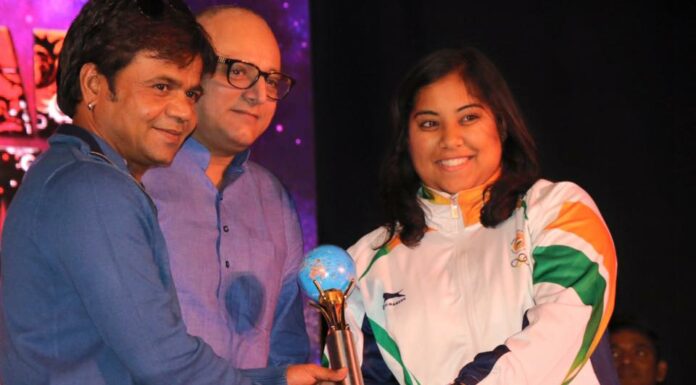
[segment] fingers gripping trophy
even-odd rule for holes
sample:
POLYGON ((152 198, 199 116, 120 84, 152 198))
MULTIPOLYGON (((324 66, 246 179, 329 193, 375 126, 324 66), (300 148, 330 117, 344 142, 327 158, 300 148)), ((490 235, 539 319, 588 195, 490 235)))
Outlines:
POLYGON ((312 300, 311 304, 319 310, 328 325, 326 344, 332 369, 347 368, 348 373, 344 380, 339 383, 342 385, 363 385, 363 380, 358 363, 353 343, 353 337, 345 318, 345 302, 355 284, 356 271, 353 261, 346 251, 336 246, 330 245, 322 245, 312 250, 306 255, 298 275, 300 285, 307 296, 312 300))

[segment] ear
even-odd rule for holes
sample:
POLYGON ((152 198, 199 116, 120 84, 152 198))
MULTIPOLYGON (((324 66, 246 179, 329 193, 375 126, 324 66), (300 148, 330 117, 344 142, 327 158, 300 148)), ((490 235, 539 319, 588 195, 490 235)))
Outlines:
POLYGON ((83 102, 88 103, 92 102, 98 99, 101 93, 104 92, 104 76, 99 73, 97 66, 93 63, 85 63, 80 70, 80 86, 83 99, 83 102))
POLYGON ((668 365, 666 361, 662 360, 660 360, 657 365, 657 369, 656 378, 657 382, 659 383, 663 382, 666 376, 668 369, 668 365))

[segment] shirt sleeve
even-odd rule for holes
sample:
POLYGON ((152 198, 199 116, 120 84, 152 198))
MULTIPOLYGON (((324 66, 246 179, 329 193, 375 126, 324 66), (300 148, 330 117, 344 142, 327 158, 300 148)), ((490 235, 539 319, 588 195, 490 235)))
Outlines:
POLYGON ((310 347, 304 319, 304 309, 300 290, 297 279, 297 275, 303 258, 303 245, 302 234, 297 214, 294 206, 286 191, 282 190, 282 198, 283 222, 286 244, 284 269, 282 285, 276 306, 271 334, 270 351, 268 362, 268 366, 276 366, 307 362, 309 358, 310 347))
POLYGON ((504 344, 489 352, 483 352, 461 370, 456 381, 467 385, 482 384, 567 384, 577 376, 599 344, 613 310, 617 269, 614 245, 609 232, 595 204, 586 192, 572 183, 548 184, 526 196, 522 207, 527 223, 533 267, 533 295, 535 304, 525 314, 525 326, 522 331, 507 338, 504 344))
MULTIPOLYGON (((39 230, 48 239, 46 252, 54 253, 64 267, 89 318, 104 342, 116 355, 138 383, 161 385, 184 384, 251 384, 252 380, 215 355, 210 347, 201 340, 188 335, 182 320, 174 289, 166 253, 153 208, 147 196, 126 176, 106 166, 89 165, 76 167, 47 185, 39 219, 39 230)), ((284 368, 269 369, 263 377, 255 373, 254 377, 267 384, 285 384, 284 368)))

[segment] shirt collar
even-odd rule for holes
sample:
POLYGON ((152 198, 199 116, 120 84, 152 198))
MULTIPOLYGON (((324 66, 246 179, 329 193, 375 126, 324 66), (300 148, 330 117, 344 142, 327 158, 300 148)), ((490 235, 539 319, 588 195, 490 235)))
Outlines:
POLYGON ((107 159, 112 164, 119 169, 127 173, 129 173, 126 160, 102 138, 87 130, 79 126, 69 124, 65 124, 61 126, 68 132, 72 132, 73 134, 60 133, 61 129, 59 128, 57 133, 49 138, 49 144, 60 143, 73 143, 78 145, 83 152, 88 153, 93 153, 97 152, 96 149, 92 149, 86 140, 89 137, 93 138, 99 146, 99 154, 107 159))
MULTIPOLYGON (((185 142, 181 150, 182 154, 188 157, 204 172, 208 166, 210 159, 210 151, 192 136, 185 141, 185 142)), ((223 186, 226 186, 237 178, 244 172, 244 167, 250 156, 251 149, 247 149, 236 155, 231 163, 224 172, 223 179, 223 186)))

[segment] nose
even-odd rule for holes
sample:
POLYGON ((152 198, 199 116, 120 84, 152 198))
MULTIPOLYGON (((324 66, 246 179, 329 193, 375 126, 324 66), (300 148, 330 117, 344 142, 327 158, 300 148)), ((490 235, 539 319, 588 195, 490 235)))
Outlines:
POLYGON ((183 125, 186 127, 191 127, 195 126, 196 115, 195 106, 191 99, 184 93, 177 95, 171 99, 167 107, 167 115, 176 120, 178 124, 183 125))
POLYGON ((461 130, 454 124, 446 122, 442 122, 441 130, 440 143, 441 148, 446 149, 450 149, 458 147, 463 144, 463 139, 461 130))
POLYGON ((631 355, 623 352, 618 352, 614 351, 613 354, 614 361, 617 366, 622 365, 627 365, 631 363, 632 359, 631 355))
POLYGON ((267 100, 267 90, 266 79, 262 76, 260 76, 253 86, 245 90, 243 94, 244 99, 251 105, 262 104, 267 100))

